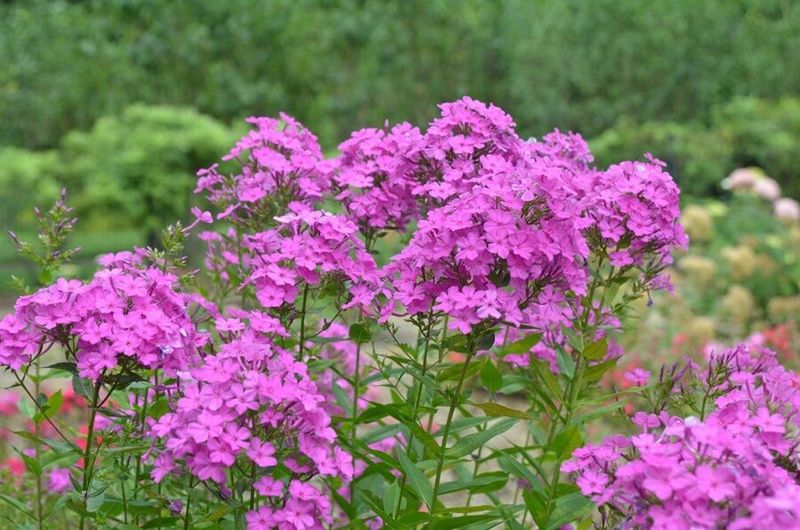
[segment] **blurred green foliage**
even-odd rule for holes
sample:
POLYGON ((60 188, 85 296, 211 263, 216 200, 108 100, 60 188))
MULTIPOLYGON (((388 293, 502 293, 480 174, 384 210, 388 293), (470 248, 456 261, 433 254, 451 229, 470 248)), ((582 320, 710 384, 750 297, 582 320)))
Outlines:
POLYGON ((4 227, 32 226, 34 222, 33 207, 39 205, 50 205, 58 198, 60 190, 57 177, 61 169, 57 151, 44 151, 36 152, 14 147, 0 148, 0 221, 4 227))
POLYGON ((622 160, 639 158, 645 149, 665 161, 683 192, 696 196, 719 195, 722 191, 719 186, 721 179, 737 167, 758 166, 780 183, 784 195, 800 199, 800 165, 797 154, 800 146, 800 98, 786 98, 772 100, 740 97, 714 109, 712 120, 708 126, 694 122, 681 123, 669 122, 649 122, 638 124, 629 120, 622 120, 590 142, 598 164, 602 166, 622 160))
POLYGON ((639 121, 712 122, 712 108, 738 95, 774 98, 800 94, 800 69, 794 67, 800 45, 800 3, 790 0, 673 0, 653 3, 636 0, 497 0, 411 0, 388 2, 357 0, 181 0, 163 1, 141 0, 29 0, 0 3, 0 144, 40 148, 55 146, 66 132, 90 127, 100 116, 116 114, 132 103, 186 105, 222 120, 286 110, 315 129, 328 148, 356 127, 381 124, 384 119, 423 122, 436 112, 434 104, 466 94, 496 102, 517 118, 523 133, 538 135, 556 126, 594 136, 627 116, 639 121))
POLYGON ((628 120, 623 120, 591 141, 591 146, 597 164, 604 167, 622 160, 632 160, 640 158, 645 150, 667 163, 669 169, 683 193, 696 196, 711 195, 719 191, 720 180, 732 169, 732 156, 730 143, 721 141, 718 132, 693 123, 655 122, 637 124, 628 120))
MULTIPOLYGON (((210 166, 220 158, 243 132, 243 127, 232 129, 214 119, 187 108, 133 105, 112 116, 101 117, 89 131, 74 131, 66 135, 55 150, 34 151, 13 147, 0 148, 0 214, 5 227, 18 231, 23 237, 33 231, 34 223, 33 206, 46 208, 58 197, 60 189, 65 186, 70 192, 69 204, 74 207, 79 221, 72 243, 82 248, 75 273, 87 269, 96 254, 130 248, 134 245, 154 244, 163 226, 188 217, 198 168, 210 166)), ((9 272, 26 278, 30 273, 20 261, 9 238, 2 237, 0 241, 0 273, 7 278, 9 272)))
POLYGON ((769 175, 782 184, 785 194, 800 198, 800 164, 798 157, 800 146, 800 99, 786 98, 772 102, 749 98, 739 98, 726 105, 718 108, 714 120, 721 141, 729 144, 735 166, 759 166, 769 175))
POLYGON ((231 130, 215 120, 189 109, 159 106, 153 107, 136 105, 125 109, 118 115, 102 117, 89 131, 70 132, 63 140, 61 154, 66 177, 64 181, 74 198, 72 202, 80 219, 82 227, 120 228, 133 226, 145 231, 152 238, 167 224, 187 216, 196 179, 196 169, 212 165, 234 143, 235 137, 231 130))

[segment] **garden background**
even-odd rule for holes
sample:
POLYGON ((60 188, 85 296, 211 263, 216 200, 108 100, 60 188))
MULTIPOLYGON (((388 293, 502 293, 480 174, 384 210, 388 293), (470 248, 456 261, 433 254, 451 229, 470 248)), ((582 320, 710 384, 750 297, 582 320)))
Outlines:
MULTIPOLYGON (((71 242, 83 250, 63 274, 83 276, 92 271, 94 255, 156 241, 160 228, 188 213, 197 169, 212 164, 245 129, 243 117, 287 111, 317 132, 324 148, 332 154, 349 130, 407 119, 423 125, 436 113, 436 103, 468 95, 498 104, 517 118, 520 133, 536 137, 554 128, 579 132, 588 139, 600 168, 615 160, 640 158, 646 150, 665 161, 683 193, 684 222, 692 239, 690 255, 679 256, 674 274, 678 295, 649 313, 646 321, 629 322, 629 348, 669 352, 764 333, 780 350, 794 341, 800 286, 795 203, 778 198, 800 198, 797 155, 800 144, 800 3, 787 0, 677 0, 653 3, 635 1, 413 0, 399 2, 296 0, 171 1, 120 0, 67 2, 35 0, 0 4, 0 220, 26 239, 36 230, 32 206, 50 204, 65 185, 81 220, 71 242), (734 193, 720 184, 736 167, 759 167, 781 187, 751 171, 736 181, 758 193, 734 193)), ((34 268, 19 257, 10 239, 0 241, 0 275, 32 276, 34 268)), ((3 296, 10 304, 13 288, 3 281, 3 296)))
MULTIPOLYGON (((558 528, 558 517, 572 517, 572 499, 587 505, 587 490, 562 483, 562 464, 573 450, 628 425, 634 406, 617 400, 591 412, 603 418, 590 424, 580 411, 584 381, 614 396, 639 393, 650 404, 648 378, 663 365, 656 387, 669 394, 678 380, 678 361, 691 366, 737 342, 774 349, 786 365, 797 370, 800 347, 800 162, 800 2, 787 0, 617 1, 429 0, 384 1, 348 0, 149 0, 0 1, 0 221, 11 237, 0 239, 0 315, 9 310, 20 286, 52 283, 56 276, 90 278, 98 254, 160 243, 163 228, 176 221, 194 225, 212 221, 207 201, 194 194, 198 169, 213 166, 248 129, 245 117, 290 113, 315 132, 326 155, 332 158, 352 130, 408 120, 421 127, 439 113, 436 104, 469 96, 498 105, 515 118, 520 137, 540 138, 554 128, 581 133, 589 142, 598 170, 620 160, 643 160, 647 151, 663 161, 681 189, 681 223, 692 242, 668 269, 675 289, 650 294, 666 284, 656 273, 672 248, 682 248, 682 230, 659 251, 658 259, 641 268, 644 280, 614 272, 620 254, 636 247, 627 238, 618 239, 604 279, 600 255, 585 306, 571 324, 584 335, 566 337, 574 350, 552 358, 566 387, 537 361, 516 380, 510 353, 528 357, 543 336, 535 333, 519 340, 461 327, 462 334, 447 336, 448 314, 438 335, 438 315, 386 324, 392 338, 413 363, 394 361, 421 374, 405 396, 389 390, 392 402, 404 405, 416 391, 410 435, 403 457, 403 478, 388 489, 381 508, 398 520, 405 495, 405 517, 420 517, 423 501, 430 510, 430 521, 455 526, 436 503, 446 455, 473 459, 471 449, 508 430, 503 442, 542 449, 535 454, 554 469, 544 504, 526 488, 539 482, 515 459, 514 505, 523 489, 522 525, 529 510, 539 528, 558 528), (52 252, 44 268, 25 261, 25 241, 35 240, 40 211, 58 199, 64 188, 79 223, 64 248, 81 247, 74 260, 52 252), (481 384, 468 390, 498 402, 469 403, 499 421, 447 445, 453 415, 475 378, 481 384), (428 480, 406 470, 422 463, 434 421, 445 424, 432 491, 427 493, 428 480), (528 414, 524 389, 542 390, 542 381, 560 405, 548 407, 548 434, 515 420, 541 421, 546 414, 528 414), (431 339, 438 337, 437 386, 428 384, 427 363, 431 339), (602 303, 613 303, 624 283, 635 282, 613 309, 614 323, 601 323, 602 303), (432 396, 426 430, 418 429, 421 395, 432 396), (621 329, 620 345, 596 334, 600 325, 621 329), (469 366, 478 349, 496 350, 506 365, 487 355, 469 366), (462 367, 452 396, 447 394, 454 367, 462 367), (624 358, 589 364, 624 350, 624 358)), ((91 397, 77 371, 69 392, 40 393, 39 381, 88 366, 66 345, 78 364, 30 365, 38 409, 19 404, 13 391, 0 394, 0 416, 31 419, 36 447, 16 460, 13 443, 0 446, 0 483, 10 485, 27 470, 36 476, 37 501, 26 517, 39 523, 64 506, 99 525, 122 512, 125 527, 135 526, 148 509, 148 528, 167 520, 211 528, 228 513, 190 483, 158 484, 156 501, 143 500, 129 525, 125 486, 130 479, 135 494, 154 491, 139 481, 141 458, 99 458, 121 483, 121 503, 102 478, 92 483, 95 416, 114 390, 143 391, 132 405, 144 435, 146 418, 161 419, 171 404, 166 397, 148 412, 149 382, 133 374, 99 375, 91 397), (64 415, 80 402, 85 396, 90 412, 82 455, 82 484, 71 483, 76 492, 42 504, 42 457, 61 458, 57 452, 40 453, 41 423, 63 405, 64 415), (165 501, 171 495, 185 494, 186 506, 165 501), (110 389, 101 403, 99 390, 111 380, 110 389)), ((362 345, 371 342, 374 357, 388 346, 363 317, 325 335, 341 309, 309 338, 306 319, 325 296, 338 300, 341 283, 321 284, 307 311, 308 278, 300 303, 276 287, 288 330, 299 317, 298 357, 318 337, 319 384, 337 396, 337 427, 351 425, 339 440, 359 441, 359 426, 389 408, 372 402, 362 415, 359 402, 374 377, 360 362, 362 345), (354 366, 325 371, 352 353, 354 366), (340 342, 353 346, 353 352, 329 346, 340 342)), ((369 226, 366 246, 380 265, 403 246, 405 235, 369 226)), ((479 449, 467 499, 503 489, 512 474, 504 467, 478 474, 479 449)), ((678 215, 674 188, 660 210, 650 208, 642 223, 656 224, 660 212, 673 224, 678 215)), ((183 230, 166 229, 161 257, 183 252, 183 230)), ((40 237, 72 228, 59 201, 50 226, 38 226, 40 237)), ((527 265, 506 275, 490 273, 485 282, 502 290, 533 268, 527 265)), ((236 318, 214 321, 221 345, 238 331, 236 318)), ((703 421, 717 374, 711 362, 698 415, 703 421)), ((251 466, 249 510, 254 510, 256 467, 274 467, 270 454, 251 466)), ((5 507, 26 514, 28 500, 0 492, 5 507)), ((243 525, 246 499, 231 471, 230 481, 239 497, 236 524, 243 525)), ((456 480, 443 484, 444 495, 460 492, 465 470, 454 466, 456 480)), ((202 262, 202 243, 188 241, 189 268, 202 262)), ((57 468, 62 483, 49 487, 54 494, 70 488, 70 470, 57 468)), ((371 269, 356 261, 347 278, 365 281, 371 269)), ((577 174, 620 178, 582 166, 577 174)), ((648 178, 657 183, 663 174, 654 164, 648 178)), ((272 210, 262 210, 267 225, 276 219, 272 210)), ((351 485, 353 519, 359 499, 351 485)), ((238 171, 230 160, 218 172, 238 171)), ((340 208, 327 196, 325 208, 340 208)), ((158 346, 159 357, 174 350, 158 346)), ((682 385, 680 397, 693 404, 682 385)), ((138 435, 139 423, 124 433, 138 435)), ((8 337, 20 330, 7 324, 8 337)), ((62 279, 57 289, 73 289, 62 279)), ((169 264, 184 271, 183 260, 169 264)))

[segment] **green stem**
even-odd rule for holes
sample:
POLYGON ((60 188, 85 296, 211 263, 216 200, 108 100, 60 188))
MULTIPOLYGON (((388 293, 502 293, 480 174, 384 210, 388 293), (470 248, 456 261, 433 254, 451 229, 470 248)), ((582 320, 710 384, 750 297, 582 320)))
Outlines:
MULTIPOLYGON (((437 365, 441 364, 444 358, 445 350, 445 341, 447 337, 447 331, 449 323, 449 315, 445 315, 445 317, 442 326, 442 331, 439 344, 439 349, 438 356, 437 365)), ((428 418, 427 427, 427 432, 431 432, 432 427, 434 418, 434 413, 435 412, 431 411, 428 418)))
MULTIPOLYGON (((149 398, 149 390, 145 388, 143 399, 140 421, 141 428, 140 435, 143 439, 145 433, 149 398)), ((139 487, 138 479, 141 472, 141 466, 142 456, 141 452, 137 451, 136 458, 136 464, 134 478, 134 486, 133 497, 134 501, 138 497, 139 487)), ((134 518, 137 525, 139 521, 138 512, 134 518)))
MULTIPOLYGON (((477 475, 480 466, 483 448, 483 445, 479 447, 477 457, 475 461, 472 476, 474 480, 477 475)), ((466 506, 469 507, 471 503, 473 496, 473 491, 469 490, 466 502, 466 506)), ((482 432, 482 429, 478 429, 479 432, 482 432)))
MULTIPOLYGON (((433 324, 432 320, 432 312, 428 313, 428 329, 425 335, 425 343, 423 353, 423 362, 421 370, 421 376, 425 377, 428 366, 427 362, 428 358, 429 347, 433 324)), ((397 519, 402 503, 402 492, 405 486, 407 479, 407 474, 403 470, 400 481, 400 487, 399 491, 401 492, 394 510, 394 518, 397 519)), ((419 383, 412 410, 412 417, 416 423, 418 409, 420 404, 423 387, 422 381, 419 383)), ((416 434, 411 430, 406 447, 406 454, 409 454, 416 434)))
MULTIPOLYGON (((128 515, 126 494, 125 487, 125 477, 120 479, 121 496, 122 500, 123 514, 123 521, 126 525, 128 522, 128 515)), ((122 459, 120 459, 120 467, 122 467, 122 459)))
MULTIPOLYGON (((351 433, 351 446, 355 448, 355 444, 357 436, 357 425, 356 421, 358 416, 358 404, 360 385, 360 362, 361 358, 362 342, 358 340, 356 349, 355 370, 353 378, 353 399, 351 415, 352 422, 351 433)), ((353 479, 350 483, 350 496, 352 502, 354 491, 354 486, 355 482, 353 479)))
POLYGON ((303 352, 305 339, 305 326, 306 312, 308 292, 308 284, 305 284, 303 292, 303 297, 302 301, 300 321, 299 340, 299 349, 298 358, 302 359, 303 352))
MULTIPOLYGON (((188 530, 190 522, 190 514, 191 498, 190 491, 188 489, 186 499, 186 505, 185 509, 186 509, 184 520, 184 530, 188 530)), ((191 487, 191 479, 190 481, 190 489, 191 487)))
MULTIPOLYGON (((518 479, 515 487, 515 491, 513 499, 513 504, 516 505, 518 501, 520 491, 521 491, 520 485, 520 481, 518 479)), ((526 429, 525 447, 526 451, 531 442, 531 434, 530 429, 526 429)), ((528 510, 523 510, 523 517, 521 523, 524 528, 527 518, 528 510)))
MULTIPOLYGON (((36 500, 37 518, 37 526, 38 530, 43 530, 43 506, 42 499, 43 493, 41 471, 41 445, 39 441, 41 436, 41 421, 35 421, 35 436, 36 438, 34 442, 35 460, 37 464, 38 472, 36 475, 36 488, 37 496, 36 500)), ((35 373, 34 388, 34 394, 38 400, 40 392, 40 357, 37 356, 34 362, 35 373)))
POLYGON ((80 518, 79 529, 84 530, 86 513, 88 513, 88 506, 89 492, 92 476, 93 461, 91 453, 93 437, 94 437, 94 427, 101 385, 99 380, 94 386, 94 390, 91 403, 87 428, 86 446, 83 453, 83 476, 82 487, 83 509, 80 518))
POLYGON ((457 385, 456 389, 451 401, 446 421, 443 430, 441 452, 438 458, 433 492, 431 500, 431 518, 438 498, 447 445, 454 414, 456 409, 460 403, 462 390, 470 362, 475 352, 475 348, 472 339, 468 337, 468 351, 457 385))

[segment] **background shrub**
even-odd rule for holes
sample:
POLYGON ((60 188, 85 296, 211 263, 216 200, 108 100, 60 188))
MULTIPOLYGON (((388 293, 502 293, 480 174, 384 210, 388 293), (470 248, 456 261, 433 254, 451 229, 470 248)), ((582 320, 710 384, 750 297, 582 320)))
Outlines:
POLYGON ((616 125, 595 138, 591 143, 597 164, 604 167, 618 160, 639 159, 646 150, 667 163, 669 170, 684 193, 691 195, 716 195, 721 191, 719 184, 722 177, 735 168, 731 146, 721 138, 718 132, 693 123, 657 122, 650 122, 638 125, 628 120, 623 120, 616 125))
POLYGON ((385 118, 425 123, 435 112, 435 104, 467 95, 495 101, 517 117, 521 131, 535 136, 557 126, 593 136, 614 125, 622 115, 645 121, 711 122, 711 109, 739 95, 775 98, 800 94, 800 71, 793 66, 800 43, 800 3, 777 0, 680 0, 645 3, 634 0, 558 1, 411 0, 391 3, 350 0, 201 1, 89 0, 81 2, 32 0, 0 4, 0 63, 0 144, 52 148, 69 130, 88 128, 101 116, 117 113, 132 103, 187 105, 218 118, 230 119, 253 113, 271 115, 284 109, 306 123, 315 123, 323 145, 331 148, 352 128, 381 124, 385 118))
POLYGON ((714 122, 720 138, 731 146, 734 164, 738 166, 759 166, 770 176, 780 182, 785 193, 796 197, 800 195, 800 164, 798 164, 798 146, 800 146, 800 99, 786 98, 776 101, 766 101, 754 98, 737 98, 729 104, 719 107, 714 115, 714 122))
POLYGON ((66 183, 76 196, 75 204, 85 228, 136 226, 150 234, 156 234, 165 225, 186 216, 196 179, 196 169, 213 164, 231 143, 232 131, 215 120, 191 110, 173 107, 150 107, 138 105, 125 109, 120 115, 103 117, 87 132, 74 131, 64 138, 62 154, 64 166, 67 173, 66 183))

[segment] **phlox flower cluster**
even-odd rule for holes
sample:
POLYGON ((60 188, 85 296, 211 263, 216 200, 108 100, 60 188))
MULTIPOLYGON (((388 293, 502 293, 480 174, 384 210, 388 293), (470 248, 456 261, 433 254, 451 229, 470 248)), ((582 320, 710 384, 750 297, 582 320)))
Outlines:
MULTIPOLYGON (((594 159, 588 145, 581 135, 572 132, 564 133, 556 129, 543 136, 541 140, 531 139, 528 143, 528 147, 536 156, 548 158, 579 175, 591 172, 591 165, 594 159)), ((585 184, 587 178, 577 179, 585 184)))
MULTIPOLYGON (((319 201, 330 188, 330 162, 325 161, 316 136, 292 117, 282 113, 279 118, 253 117, 246 120, 255 128, 237 142, 236 146, 223 157, 223 161, 236 160, 239 164, 241 172, 230 176, 221 174, 217 165, 199 171, 195 193, 205 192, 209 200, 223 210, 219 218, 231 216, 241 220, 258 217, 267 202, 274 203, 279 211, 292 200, 302 200, 311 203, 319 201)), ((274 209, 266 212, 272 215, 276 213, 274 209)))
POLYGON ((649 162, 623 162, 609 167, 606 171, 595 173, 594 190, 590 212, 604 245, 608 248, 611 263, 617 266, 644 265, 647 258, 655 259, 655 265, 662 268, 671 263, 671 253, 676 247, 685 248, 688 244, 688 239, 678 221, 680 215, 679 200, 679 190, 669 174, 665 172, 663 163, 651 158, 649 162))
POLYGON ((154 268, 113 267, 102 269, 88 282, 60 279, 55 283, 36 292, 18 299, 12 312, 0 321, 0 364, 17 370, 57 343, 74 356, 79 374, 95 380, 124 362, 147 368, 161 368, 170 373, 190 366, 197 358, 198 348, 205 344, 208 336, 197 330, 188 313, 189 297, 176 290, 176 277, 154 268))
POLYGON ((449 314, 451 328, 469 332, 474 325, 486 319, 502 320, 516 326, 527 325, 542 327, 565 320, 562 305, 565 292, 585 293, 587 277, 581 260, 588 254, 588 249, 572 219, 560 219, 544 210, 525 212, 529 203, 511 195, 505 204, 494 196, 494 190, 481 188, 430 212, 420 223, 410 242, 392 261, 386 270, 391 275, 396 299, 411 313, 424 313, 431 309, 449 314), (538 217, 535 221, 529 221, 528 216, 538 217))
POLYGON ((800 405, 800 376, 781 367, 770 350, 752 352, 745 346, 741 345, 716 358, 728 364, 730 373, 726 386, 715 402, 715 410, 702 420, 695 417, 679 418, 663 413, 659 416, 637 412, 633 420, 644 432, 631 437, 611 436, 601 445, 578 449, 563 469, 576 473, 579 489, 600 505, 608 505, 623 516, 625 528, 683 529, 733 528, 740 529, 800 528, 800 486, 798 482, 798 412, 800 405))
POLYGON ((279 226, 275 229, 246 236, 243 245, 248 253, 250 270, 247 282, 255 287, 258 300, 265 308, 274 308, 291 303, 297 298, 299 289, 303 286, 319 286, 328 278, 338 282, 347 281, 349 286, 349 299, 343 308, 360 307, 367 309, 376 291, 379 279, 377 267, 373 258, 367 251, 362 240, 358 238, 358 230, 355 224, 344 217, 321 211, 313 211, 302 203, 294 202, 289 205, 289 212, 277 218, 279 226))
MULTIPOLYGON (((440 105, 440 114, 423 133, 405 122, 390 129, 361 129, 340 145, 340 156, 323 161, 316 138, 291 117, 250 119, 255 127, 224 159, 238 159, 242 172, 223 178, 214 167, 200 173, 197 192, 207 191, 211 200, 226 209, 219 217, 224 218, 238 209, 233 220, 245 221, 261 210, 273 213, 260 223, 239 223, 248 233, 245 243, 258 258, 253 260, 250 281, 264 306, 275 307, 296 298, 295 274, 274 261, 265 264, 264 254, 274 260, 296 260, 297 256, 272 252, 287 236, 280 229, 264 232, 274 221, 285 225, 287 218, 308 225, 310 212, 322 200, 336 200, 344 206, 343 217, 372 242, 373 235, 384 229, 402 230, 416 220, 418 227, 409 243, 382 272, 382 283, 368 270, 368 281, 354 286, 354 296, 362 306, 387 285, 393 293, 389 304, 382 307, 384 317, 399 305, 412 314, 433 310, 449 314, 451 326, 467 332, 480 321, 503 321, 513 326, 555 327, 569 320, 564 309, 566 298, 585 295, 589 272, 590 250, 602 256, 609 252, 612 264, 660 269, 668 262, 670 250, 685 245, 686 238, 678 222, 678 190, 658 161, 616 164, 603 172, 590 166, 593 159, 586 142, 577 134, 554 131, 540 141, 524 141, 516 133, 513 119, 500 108, 467 97, 440 105), (282 218, 280 209, 264 209, 264 203, 288 205, 292 212, 282 218)), ((238 264, 239 257, 224 247, 224 236, 207 236, 212 247, 227 253, 213 265, 238 264)), ((309 237, 303 228, 295 228, 289 247, 298 255, 301 239, 309 237)), ((313 255, 319 241, 301 241, 307 255, 313 255)), ((321 214, 319 222, 331 223, 338 218, 321 214)), ((354 232, 347 246, 358 246, 354 232)), ((367 260, 356 257, 361 267, 367 260)))
MULTIPOLYGON (((460 135, 481 131, 476 142, 466 142, 476 150, 470 152, 469 171, 456 171, 443 183, 434 183, 426 189, 441 201, 450 198, 441 206, 431 209, 419 224, 411 240, 386 269, 395 291, 395 299, 410 313, 426 312, 432 309, 449 314, 451 327, 467 332, 476 324, 487 319, 501 320, 516 326, 527 325, 539 327, 566 321, 563 306, 565 292, 585 294, 587 282, 585 263, 589 251, 581 232, 589 221, 577 207, 577 200, 564 200, 565 190, 551 181, 562 177, 561 168, 551 168, 549 158, 529 158, 530 151, 513 131, 513 122, 505 119, 498 109, 490 107, 489 119, 478 114, 477 122, 456 122, 477 116, 470 106, 463 108, 457 105, 453 108, 443 106, 443 116, 431 126, 440 140, 445 122, 460 135), (491 141, 491 148, 483 149, 477 146, 487 146, 490 130, 501 136, 491 141), (501 133, 494 130, 501 125, 505 127, 501 133)), ((432 154, 446 148, 442 145, 429 147, 432 154)), ((447 161, 453 158, 446 150, 442 160, 447 161)))
MULTIPOLYGON (((428 205, 411 240, 385 270, 395 292, 395 300, 410 313, 440 311, 449 314, 451 327, 467 332, 479 322, 490 320, 545 329, 568 323, 567 298, 585 295, 588 281, 590 250, 598 255, 610 254, 612 265, 646 267, 659 270, 669 262, 670 251, 687 243, 679 221, 679 191, 659 162, 624 163, 601 172, 590 167, 591 153, 578 135, 553 132, 540 142, 524 142, 515 134, 513 121, 500 109, 466 98, 453 103, 441 105, 442 115, 431 123, 423 138, 418 157, 403 155, 417 165, 411 172, 417 183, 412 192, 428 205)), ((649 288, 661 287, 650 277, 649 288)))
POLYGON ((164 449, 155 459, 153 474, 156 481, 184 466, 198 479, 215 483, 226 493, 226 471, 236 464, 243 469, 252 470, 252 487, 258 496, 257 508, 247 515, 249 528, 323 528, 322 524, 331 522, 331 507, 329 499, 313 481, 313 477, 342 477, 346 482, 352 478, 353 462, 348 453, 335 444, 336 435, 324 405, 325 399, 310 376, 307 365, 273 342, 272 337, 286 333, 275 319, 262 314, 241 312, 238 317, 216 319, 221 342, 217 352, 204 358, 202 364, 181 375, 179 387, 172 410, 150 424, 150 436, 164 440, 164 449))
POLYGON ((420 143, 403 153, 403 157, 411 162, 409 177, 415 182, 411 192, 425 202, 434 205, 441 204, 463 192, 469 192, 473 184, 479 183, 485 175, 483 157, 489 155, 512 163, 518 154, 520 141, 514 129, 515 124, 511 116, 498 107, 465 97, 457 101, 439 104, 441 114, 430 123, 420 143))
POLYGON ((388 130, 369 128, 355 131, 348 140, 339 145, 340 156, 335 159, 335 170, 332 177, 337 191, 335 199, 343 204, 347 212, 347 217, 354 221, 364 234, 372 230, 387 229, 404 230, 410 221, 418 217, 418 206, 416 196, 412 193, 413 181, 409 176, 413 166, 406 155, 414 152, 422 143, 422 135, 418 129, 407 123, 401 123, 388 130))

